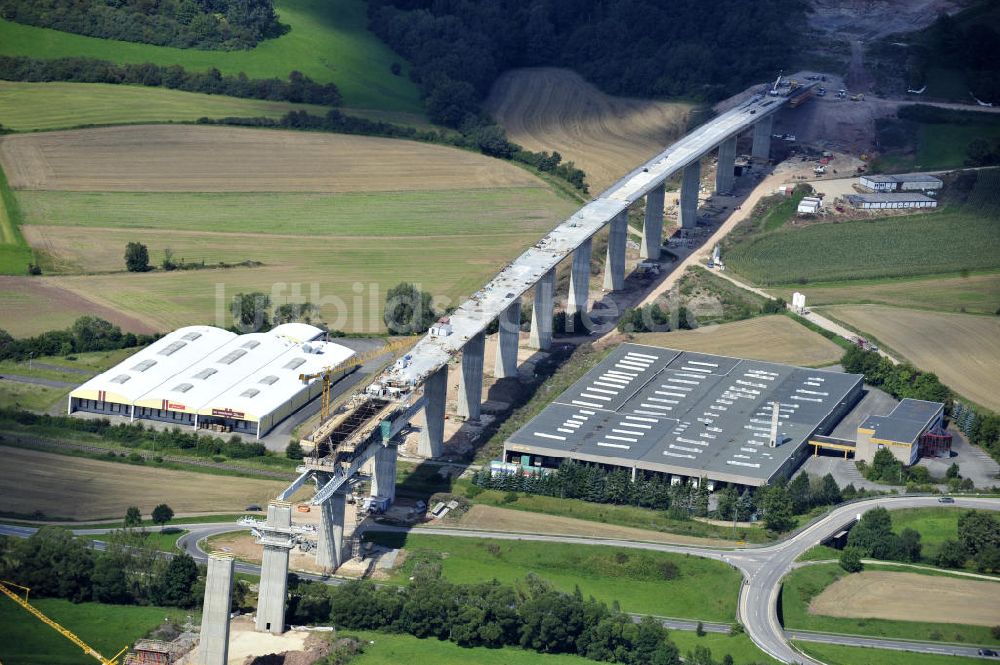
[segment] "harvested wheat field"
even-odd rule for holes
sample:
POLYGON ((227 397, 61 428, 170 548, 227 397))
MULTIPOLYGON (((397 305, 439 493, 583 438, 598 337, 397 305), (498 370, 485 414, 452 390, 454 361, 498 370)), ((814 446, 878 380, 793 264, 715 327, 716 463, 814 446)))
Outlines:
POLYGON ((393 139, 320 133, 203 126, 138 125, 7 136, 0 143, 0 160, 12 187, 20 189, 123 192, 362 192, 541 186, 540 181, 527 172, 503 161, 452 148, 393 139))
POLYGON ((845 305, 824 308, 824 313, 874 337, 881 343, 921 369, 933 372, 948 386, 964 397, 993 410, 1000 410, 1000 372, 996 371, 1000 363, 1000 317, 935 312, 874 305, 845 305))
POLYGON ((843 349, 831 341, 783 315, 772 315, 690 330, 680 330, 663 333, 643 333, 634 335, 634 342, 654 346, 805 366, 820 367, 838 362, 843 354, 843 349))
POLYGON ((284 488, 287 483, 144 467, 7 447, 1 447, 3 462, 0 466, 0 487, 18 489, 4 492, 0 499, 0 512, 30 514, 40 511, 50 518, 65 518, 75 520, 91 520, 121 517, 129 506, 136 505, 146 515, 157 505, 165 502, 178 513, 211 511, 216 512, 242 511, 248 504, 264 504, 284 488))
POLYGON ((1000 612, 1000 586, 997 582, 959 579, 951 577, 925 575, 914 573, 879 571, 867 571, 845 576, 825 589, 808 605, 811 614, 852 618, 876 618, 893 620, 938 622, 988 626, 996 625, 1000 612), (913 602, 918 598, 924 598, 931 602, 913 602))
POLYGON ((641 163, 661 151, 684 132, 691 105, 616 97, 604 93, 571 70, 556 68, 529 68, 509 71, 498 79, 487 102, 487 109, 505 129, 511 139, 531 150, 558 151, 565 160, 572 160, 585 171, 592 191, 601 191, 641 163))

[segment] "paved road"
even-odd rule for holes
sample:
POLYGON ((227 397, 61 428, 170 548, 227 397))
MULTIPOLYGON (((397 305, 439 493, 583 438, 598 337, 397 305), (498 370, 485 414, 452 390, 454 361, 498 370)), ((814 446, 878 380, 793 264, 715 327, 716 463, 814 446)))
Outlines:
MULTIPOLYGON (((782 662, 822 665, 798 651, 789 643, 789 639, 930 653, 975 656, 976 647, 795 631, 786 632, 777 619, 777 603, 783 579, 794 567, 798 556, 856 519, 858 515, 879 506, 892 510, 905 508, 938 506, 938 497, 902 497, 870 499, 838 507, 779 543, 766 546, 728 549, 622 540, 432 527, 420 527, 419 533, 460 537, 608 546, 688 554, 722 561, 741 571, 745 577, 739 600, 737 618, 756 645, 772 657, 782 662)), ((176 525, 190 532, 178 539, 178 547, 203 563, 208 556, 198 545, 199 541, 212 535, 246 528, 234 523, 176 525)), ((1000 510, 1000 498, 956 497, 954 507, 1000 510)), ((27 538, 36 530, 31 527, 0 525, 0 534, 27 538)), ((664 618, 665 625, 676 630, 691 630, 695 622, 664 618)), ((301 577, 330 584, 342 584, 342 579, 302 573, 301 577)), ((240 573, 259 574, 259 566, 237 562, 236 568, 240 573)), ((384 525, 370 525, 368 531, 404 531, 408 529, 384 525)), ((74 532, 80 535, 98 535, 111 529, 82 529, 74 532)), ((725 632, 725 624, 705 624, 706 632, 725 632)))

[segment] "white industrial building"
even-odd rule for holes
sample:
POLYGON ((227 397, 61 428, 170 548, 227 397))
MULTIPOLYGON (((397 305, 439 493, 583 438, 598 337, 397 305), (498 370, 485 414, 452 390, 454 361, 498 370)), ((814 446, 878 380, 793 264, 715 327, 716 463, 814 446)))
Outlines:
POLYGON ((854 208, 861 209, 893 209, 916 208, 936 208, 938 204, 937 200, 919 193, 875 193, 873 194, 850 194, 845 197, 854 208))
POLYGON ((936 191, 942 189, 943 181, 936 177, 925 174, 879 175, 866 175, 861 175, 859 181, 861 186, 874 192, 936 191))
POLYGON ((302 381, 298 377, 341 365, 352 357, 355 351, 341 345, 321 340, 326 333, 314 326, 294 323, 280 325, 268 332, 239 335, 211 326, 192 326, 172 332, 113 368, 91 379, 70 393, 68 408, 70 414, 78 411, 159 421, 182 425, 253 434, 258 438, 322 391, 322 382, 317 379, 302 381))

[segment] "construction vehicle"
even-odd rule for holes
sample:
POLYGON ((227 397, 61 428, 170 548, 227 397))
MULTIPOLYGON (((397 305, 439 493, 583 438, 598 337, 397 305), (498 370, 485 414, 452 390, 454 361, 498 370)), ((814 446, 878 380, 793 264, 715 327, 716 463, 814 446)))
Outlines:
POLYGON ((0 581, 0 590, 15 602, 37 618, 61 634, 81 649, 83 653, 94 658, 104 665, 120 665, 122 656, 127 652, 129 647, 125 647, 110 659, 106 658, 96 650, 72 632, 48 617, 28 602, 30 588, 8 581, 0 581), (24 591, 24 599, 10 587, 15 587, 24 591))

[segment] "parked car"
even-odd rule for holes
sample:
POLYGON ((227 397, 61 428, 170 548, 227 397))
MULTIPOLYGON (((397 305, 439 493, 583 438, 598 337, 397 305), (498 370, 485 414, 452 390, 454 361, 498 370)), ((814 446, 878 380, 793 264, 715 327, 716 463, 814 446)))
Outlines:
POLYGON ((262 511, 262 509, 260 505, 256 504, 251 504, 246 507, 245 510, 249 512, 258 512, 262 511))

